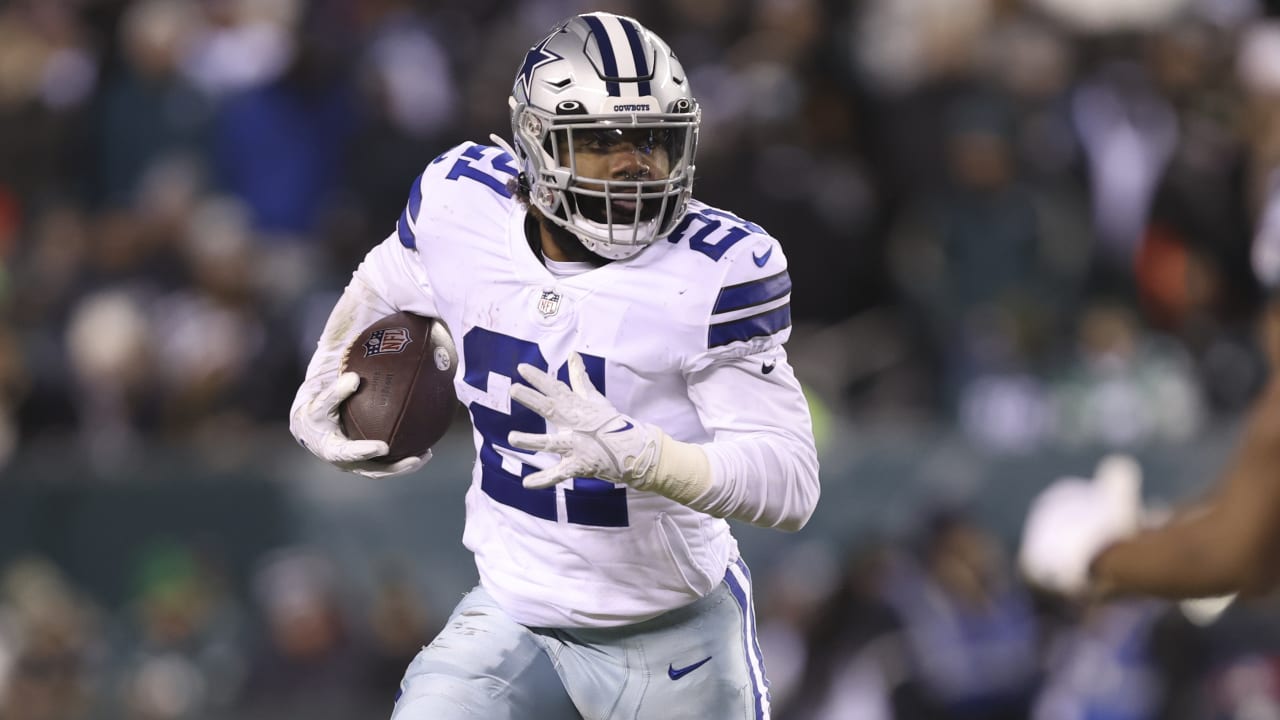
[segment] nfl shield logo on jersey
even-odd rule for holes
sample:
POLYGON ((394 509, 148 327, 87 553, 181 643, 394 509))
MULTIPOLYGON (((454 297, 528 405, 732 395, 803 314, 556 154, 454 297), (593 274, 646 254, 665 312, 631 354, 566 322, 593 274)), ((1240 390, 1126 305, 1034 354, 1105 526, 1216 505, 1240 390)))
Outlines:
POLYGON ((543 289, 536 309, 545 317, 549 317, 557 313, 560 305, 561 298, 561 294, 552 289, 543 289))
POLYGON ((379 330, 372 333, 364 345, 365 356, 368 357, 382 354, 399 353, 412 341, 408 329, 403 327, 394 327, 379 330))

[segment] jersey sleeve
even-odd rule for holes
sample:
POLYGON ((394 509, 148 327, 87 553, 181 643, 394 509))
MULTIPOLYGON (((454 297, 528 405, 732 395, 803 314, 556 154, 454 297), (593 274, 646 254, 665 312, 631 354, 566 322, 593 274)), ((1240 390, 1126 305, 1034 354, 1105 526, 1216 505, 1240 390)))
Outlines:
POLYGON ((690 378, 690 395, 706 428, 713 434, 713 441, 703 445, 711 470, 711 489, 697 501, 697 509, 714 516, 732 518, 759 526, 795 530, 803 526, 815 510, 820 493, 819 466, 807 401, 781 347, 757 354, 718 361, 690 378))
POLYGON ((784 344, 791 334, 790 304, 791 284, 786 258, 778 241, 753 224, 721 211, 702 207, 700 217, 720 222, 720 235, 695 229, 686 238, 692 248, 714 260, 713 292, 705 302, 706 333, 685 371, 690 398, 713 441, 703 444, 712 471, 711 489, 699 499, 695 508, 715 516, 731 518, 766 527, 794 530, 805 524, 815 508, 820 493, 818 462, 807 399, 787 360, 784 344))
POLYGON ((790 300, 792 287, 785 256, 777 240, 761 231, 748 236, 729 249, 717 264, 723 264, 723 270, 719 275, 719 287, 709 311, 704 350, 693 359, 690 370, 700 370, 718 361, 756 355, 782 346, 790 336, 791 324, 790 300))

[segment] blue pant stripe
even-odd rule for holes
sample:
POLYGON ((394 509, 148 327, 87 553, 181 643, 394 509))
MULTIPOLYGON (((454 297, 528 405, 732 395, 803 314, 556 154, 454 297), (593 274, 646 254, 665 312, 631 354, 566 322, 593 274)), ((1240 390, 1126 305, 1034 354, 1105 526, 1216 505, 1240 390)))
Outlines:
POLYGON ((750 593, 750 575, 744 562, 740 559, 726 572, 725 581, 738 604, 743 616, 744 633, 743 638, 743 648, 748 664, 748 669, 755 701, 755 716, 757 720, 768 720, 770 716, 770 701, 768 680, 765 674, 762 654, 759 646, 753 605, 750 593), (735 566, 747 582, 740 582, 734 571, 735 566))

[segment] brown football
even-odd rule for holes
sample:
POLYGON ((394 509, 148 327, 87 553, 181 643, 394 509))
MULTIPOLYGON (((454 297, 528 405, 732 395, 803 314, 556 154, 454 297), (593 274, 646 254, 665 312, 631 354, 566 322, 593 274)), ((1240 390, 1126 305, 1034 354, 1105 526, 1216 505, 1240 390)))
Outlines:
POLYGON ((392 462, 411 456, 420 456, 438 442, 449 427, 458 406, 452 380, 458 363, 456 350, 446 326, 438 319, 401 312, 383 318, 364 329, 348 348, 342 363, 342 372, 354 371, 362 378, 358 390, 340 406, 340 422, 349 438, 381 440, 389 444, 389 453, 379 460, 392 462))

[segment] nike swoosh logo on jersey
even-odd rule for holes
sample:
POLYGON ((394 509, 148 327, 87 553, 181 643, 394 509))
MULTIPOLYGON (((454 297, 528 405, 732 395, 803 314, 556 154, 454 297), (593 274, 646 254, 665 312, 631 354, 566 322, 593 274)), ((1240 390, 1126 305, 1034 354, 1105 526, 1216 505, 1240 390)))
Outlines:
POLYGON ((777 363, 763 363, 761 370, 763 374, 770 374, 774 369, 777 363))
POLYGON ((757 255, 753 253, 752 256, 753 260, 758 267, 763 267, 768 261, 773 251, 773 247, 771 247, 762 255, 757 255))
POLYGON ((681 668, 677 668, 669 664, 668 673, 669 678, 674 681, 679 679, 692 672, 711 660, 711 655, 706 658, 693 664, 681 668))
POLYGON ((606 431, 606 434, 615 433, 625 431, 633 428, 634 426, 631 422, 627 421, 624 426, 610 431, 606 431))

